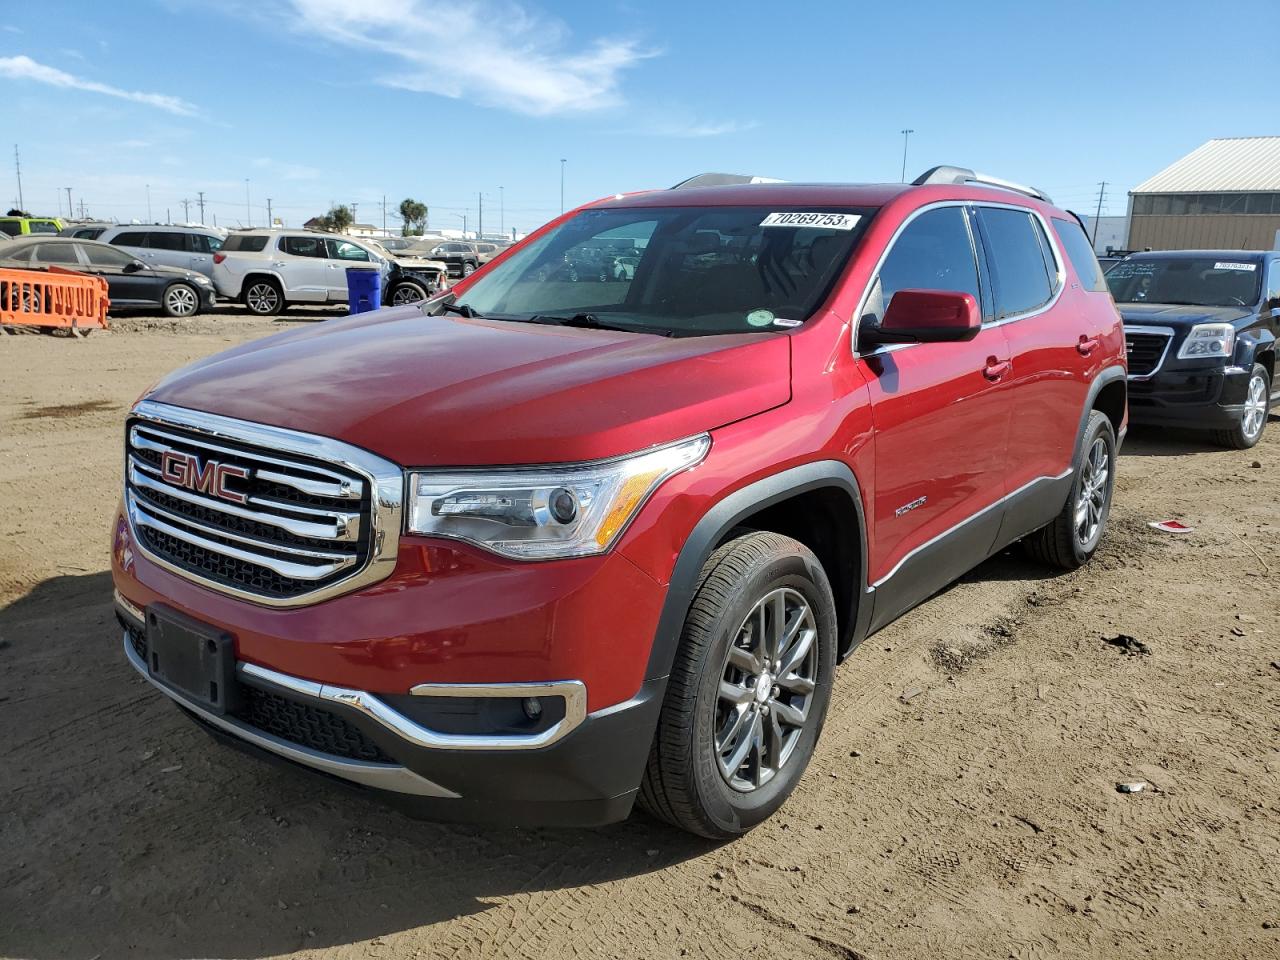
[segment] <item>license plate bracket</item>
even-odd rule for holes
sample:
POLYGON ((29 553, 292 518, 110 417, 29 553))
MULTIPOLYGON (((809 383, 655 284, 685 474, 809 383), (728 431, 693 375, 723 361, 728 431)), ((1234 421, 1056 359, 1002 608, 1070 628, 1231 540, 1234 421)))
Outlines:
POLYGON ((205 709, 218 714, 223 714, 235 708, 238 690, 235 672, 235 654, 234 637, 225 631, 193 619, 163 606, 152 606, 147 608, 147 666, 149 675, 153 680, 182 694, 205 709))

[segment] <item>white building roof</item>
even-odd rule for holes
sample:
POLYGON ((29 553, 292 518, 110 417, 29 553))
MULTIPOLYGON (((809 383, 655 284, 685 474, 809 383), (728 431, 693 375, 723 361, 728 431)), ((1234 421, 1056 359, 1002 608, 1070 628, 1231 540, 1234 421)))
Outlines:
POLYGON ((1280 136, 1224 138, 1210 140, 1147 180, 1132 189, 1131 193, 1264 192, 1280 192, 1280 136))

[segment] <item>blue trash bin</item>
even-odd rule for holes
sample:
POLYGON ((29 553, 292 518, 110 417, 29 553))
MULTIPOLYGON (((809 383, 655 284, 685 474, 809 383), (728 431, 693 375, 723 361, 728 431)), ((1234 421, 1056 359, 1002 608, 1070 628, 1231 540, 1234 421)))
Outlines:
POLYGON ((376 268, 358 267, 349 267, 346 271, 348 293, 349 313, 354 314, 378 310, 381 306, 381 273, 376 268))

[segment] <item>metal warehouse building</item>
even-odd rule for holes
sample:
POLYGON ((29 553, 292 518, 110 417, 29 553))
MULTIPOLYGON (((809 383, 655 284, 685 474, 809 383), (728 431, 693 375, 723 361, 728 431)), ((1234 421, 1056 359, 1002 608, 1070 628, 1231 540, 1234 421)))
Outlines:
POLYGON ((1268 249, 1280 247, 1280 136, 1212 139, 1130 191, 1130 228, 1128 240, 1129 249, 1268 249))

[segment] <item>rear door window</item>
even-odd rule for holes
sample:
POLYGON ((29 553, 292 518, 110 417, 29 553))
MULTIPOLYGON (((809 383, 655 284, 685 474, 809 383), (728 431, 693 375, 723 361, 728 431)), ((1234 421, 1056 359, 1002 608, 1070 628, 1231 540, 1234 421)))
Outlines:
POLYGON ((295 256, 317 258, 326 258, 324 239, 312 236, 285 236, 280 238, 279 247, 284 253, 295 256))
POLYGON ((1030 312, 1047 303, 1052 298, 1056 277, 1051 278, 1046 262, 1046 257, 1052 258, 1039 227, 1029 211, 981 206, 977 212, 981 222, 994 281, 997 318, 1005 318, 1030 312))
POLYGON ((121 246, 146 247, 146 233, 138 231, 122 232, 108 242, 121 246))
POLYGON ((52 264, 67 267, 76 267, 80 266, 75 243, 66 243, 42 243, 37 245, 33 259, 33 263, 46 264, 52 264))
POLYGON ((146 246, 153 249, 181 252, 190 252, 188 235, 183 233, 171 231, 151 231, 147 238, 146 246))

